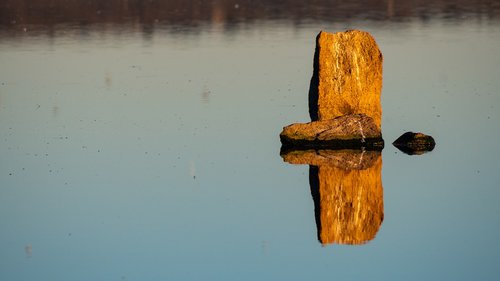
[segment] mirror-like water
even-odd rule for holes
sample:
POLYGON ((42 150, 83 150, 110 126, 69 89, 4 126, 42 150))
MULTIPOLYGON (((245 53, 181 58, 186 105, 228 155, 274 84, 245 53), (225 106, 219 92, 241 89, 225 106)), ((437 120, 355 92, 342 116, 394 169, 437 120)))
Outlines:
POLYGON ((125 6, 118 15, 111 14, 124 0, 96 9, 92 5, 77 13, 73 7, 52 7, 56 15, 47 15, 44 1, 36 8, 16 6, 13 0, 0 5, 2 17, 0 32, 0 280, 304 280, 498 280, 500 276, 500 199, 499 150, 500 66, 500 24, 497 4, 488 2, 450 7, 448 2, 407 1, 421 4, 423 8, 386 1, 385 5, 372 4, 372 13, 362 12, 359 4, 349 7, 333 1, 320 1, 305 8, 299 3, 286 13, 262 1, 250 8, 247 2, 205 1, 211 12, 178 3, 179 15, 192 11, 185 23, 159 5, 137 13, 138 6, 125 6), (279 133, 286 124, 309 121, 307 94, 312 71, 315 37, 320 30, 341 31, 354 28, 371 32, 384 55, 383 110, 382 126, 386 147, 367 171, 383 181, 378 194, 366 198, 383 197, 383 219, 373 238, 358 245, 323 243, 318 225, 317 198, 310 177, 325 170, 290 164, 281 159, 279 133), (413 130, 431 134, 438 142, 434 151, 417 157, 404 154, 389 144, 404 132, 413 130), (337 18, 329 19, 327 14, 335 9, 337 18))

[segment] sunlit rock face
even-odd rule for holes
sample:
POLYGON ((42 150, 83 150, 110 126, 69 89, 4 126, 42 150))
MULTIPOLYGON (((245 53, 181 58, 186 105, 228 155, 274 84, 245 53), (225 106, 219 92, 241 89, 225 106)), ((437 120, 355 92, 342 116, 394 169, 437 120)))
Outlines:
POLYGON ((309 111, 312 122, 305 124, 293 124, 284 128, 280 136, 283 146, 291 146, 342 148, 383 148, 383 142, 381 132, 381 120, 382 110, 381 106, 382 70, 382 55, 373 37, 367 32, 356 30, 334 33, 320 32, 316 39, 316 46, 314 58, 314 69, 309 90, 309 111))
POLYGON ((293 164, 310 164, 310 177, 311 191, 315 205, 315 214, 319 241, 323 244, 362 244, 374 239, 383 221, 384 215, 382 178, 381 179, 382 160, 380 151, 351 150, 312 150, 289 151, 282 154, 283 159, 287 162, 293 164))
POLYGON ((311 147, 338 147, 343 148, 368 147, 382 150, 384 145, 379 126, 377 126, 372 118, 362 114, 349 114, 327 120, 315 121, 307 123, 297 123, 284 127, 280 135, 280 138, 284 146, 311 147))
POLYGON ((312 197, 315 204, 315 215, 319 242, 323 244, 362 244, 374 239, 384 219, 383 194, 381 172, 382 166, 381 151, 383 147, 381 132, 381 121, 382 55, 373 37, 368 33, 361 31, 347 31, 333 34, 322 32, 316 37, 316 48, 314 58, 314 70, 309 91, 309 111, 312 122, 292 124, 284 128, 280 136, 282 144, 281 155, 285 161, 294 164, 310 164, 310 173, 309 177, 312 197))
POLYGON ((367 32, 356 30, 334 33, 320 32, 316 40, 316 48, 314 62, 315 69, 311 83, 311 92, 318 91, 312 94, 313 104, 317 98, 317 120, 327 120, 343 115, 361 113, 373 118, 376 125, 380 128, 382 111, 380 99, 382 86, 382 69, 383 57, 373 37, 367 32))

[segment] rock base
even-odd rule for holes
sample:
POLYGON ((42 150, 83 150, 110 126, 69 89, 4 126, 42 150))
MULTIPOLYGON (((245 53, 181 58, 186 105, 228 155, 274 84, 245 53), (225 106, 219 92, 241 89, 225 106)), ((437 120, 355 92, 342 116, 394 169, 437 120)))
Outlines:
POLYGON ((375 123, 373 119, 363 114, 350 114, 327 120, 319 121, 315 121, 307 123, 297 123, 284 127, 280 135, 280 138, 283 145, 282 150, 297 149, 321 148, 338 149, 355 149, 382 150, 384 146, 384 142, 379 128, 375 123))

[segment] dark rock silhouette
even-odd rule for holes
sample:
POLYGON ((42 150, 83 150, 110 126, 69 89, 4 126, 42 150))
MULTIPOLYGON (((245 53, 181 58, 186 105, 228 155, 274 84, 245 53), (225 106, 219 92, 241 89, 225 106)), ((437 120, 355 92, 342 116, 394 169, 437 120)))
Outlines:
POLYGON ((310 85, 308 94, 308 98, 309 114, 312 121, 319 121, 318 112, 318 105, 319 73, 319 58, 318 41, 321 31, 316 38, 316 46, 313 59, 313 73, 312 77, 310 81, 310 85))
POLYGON ((406 132, 393 142, 394 146, 403 152, 410 155, 419 155, 431 151, 435 148, 435 140, 430 136, 422 133, 406 132))

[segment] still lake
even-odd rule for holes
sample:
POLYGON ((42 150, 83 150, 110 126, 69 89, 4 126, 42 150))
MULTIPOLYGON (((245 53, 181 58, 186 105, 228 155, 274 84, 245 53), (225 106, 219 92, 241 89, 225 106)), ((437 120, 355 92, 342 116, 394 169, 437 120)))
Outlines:
POLYGON ((279 18, 235 23, 231 28, 208 22, 194 29, 159 23, 153 30, 134 25, 100 24, 85 26, 61 24, 48 33, 42 27, 28 26, 16 32, 0 29, 0 280, 500 280, 500 148, 500 19, 464 16, 459 18, 436 17, 424 20, 417 18, 393 20, 306 21, 298 24, 279 18), (312 71, 315 37, 320 30, 335 32, 356 28, 372 33, 384 56, 384 78, 382 94, 382 131, 386 144, 382 153, 383 209, 384 219, 374 239, 362 245, 323 244, 319 242, 307 165, 290 165, 280 155, 279 132, 289 123, 309 121, 307 94, 312 71), (433 151, 422 155, 406 155, 390 144, 405 131, 420 131, 434 136, 437 144, 433 151))

